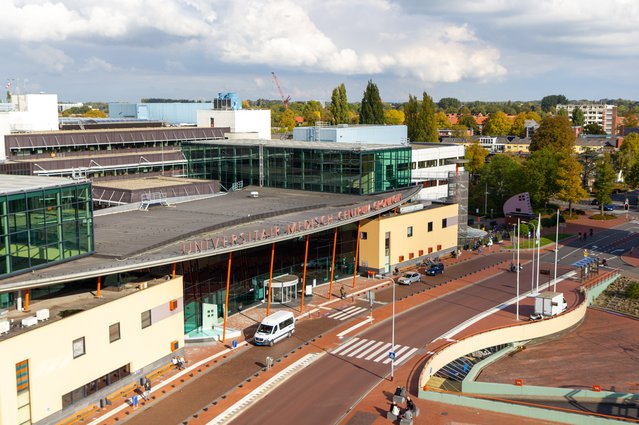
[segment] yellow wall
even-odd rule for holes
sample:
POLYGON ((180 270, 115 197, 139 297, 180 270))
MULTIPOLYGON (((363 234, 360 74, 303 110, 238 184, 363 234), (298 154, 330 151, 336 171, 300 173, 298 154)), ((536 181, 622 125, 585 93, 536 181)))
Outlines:
POLYGON ((29 368, 31 407, 31 418, 34 423, 62 409, 62 396, 110 372, 128 364, 132 373, 171 353, 170 342, 177 340, 181 348, 184 343, 184 328, 182 277, 177 277, 172 280, 151 285, 146 289, 80 313, 43 325, 24 333, 0 342, 0 425, 13 425, 17 423, 17 398, 15 364, 28 358, 29 368), (72 341, 85 336, 85 355, 73 359, 72 341), (120 340, 109 343, 109 326, 120 321, 120 340), (152 309, 152 325, 141 330, 141 312, 152 309), (178 308, 170 312, 169 301, 178 299, 178 308))
POLYGON ((415 261, 428 255, 430 247, 432 250, 431 257, 439 252, 449 250, 457 246, 458 227, 457 223, 458 211, 458 204, 447 205, 428 207, 423 210, 402 214, 383 216, 378 219, 367 220, 362 223, 361 232, 366 234, 366 239, 360 240, 360 267, 381 271, 384 269, 385 232, 391 232, 390 265, 391 269, 396 265, 401 266, 415 261), (407 231, 409 226, 413 226, 413 236, 408 238, 407 231), (447 228, 442 228, 442 221, 445 217, 448 221, 447 228), (433 222, 433 232, 428 232, 428 222, 433 222), (399 256, 404 256, 403 262, 399 256), (437 245, 441 245, 439 251, 437 245), (412 252, 413 258, 410 258, 412 252))

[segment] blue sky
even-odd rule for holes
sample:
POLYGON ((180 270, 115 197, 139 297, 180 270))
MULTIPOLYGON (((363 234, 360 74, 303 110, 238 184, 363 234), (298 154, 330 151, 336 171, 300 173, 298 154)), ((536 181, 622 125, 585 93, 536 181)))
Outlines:
POLYGON ((419 95, 426 90, 436 101, 445 96, 468 100, 538 100, 548 94, 563 94, 570 99, 639 98, 639 85, 636 77, 639 66, 639 2, 635 0, 539 0, 535 2, 515 0, 244 0, 112 0, 101 2, 78 0, 4 0, 0 21, 0 78, 5 83, 13 78, 13 91, 57 93, 60 101, 137 101, 145 97, 183 98, 209 100, 219 92, 234 91, 243 99, 280 98, 270 73, 277 73, 284 91, 294 100, 329 100, 332 89, 342 82, 346 85, 349 101, 360 101, 368 79, 374 80, 384 101, 407 101, 409 94, 419 95))

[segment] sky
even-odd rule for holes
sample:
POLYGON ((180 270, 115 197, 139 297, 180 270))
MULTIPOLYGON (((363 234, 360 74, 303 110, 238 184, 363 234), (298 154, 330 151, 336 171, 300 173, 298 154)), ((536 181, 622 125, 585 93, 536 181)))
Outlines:
POLYGON ((138 102, 143 98, 168 98, 210 101, 220 92, 235 92, 243 99, 276 99, 280 97, 271 73, 275 71, 285 95, 293 101, 330 101, 332 89, 344 82, 349 102, 360 101, 369 79, 377 85, 384 102, 406 102, 410 94, 420 97, 425 90, 436 102, 443 97, 454 97, 464 101, 539 100, 546 95, 562 94, 570 99, 639 98, 639 1, 635 0, 341 0, 111 0, 101 2, 82 0, 0 0, 0 84, 11 83, 11 92, 56 93, 60 102, 138 102))

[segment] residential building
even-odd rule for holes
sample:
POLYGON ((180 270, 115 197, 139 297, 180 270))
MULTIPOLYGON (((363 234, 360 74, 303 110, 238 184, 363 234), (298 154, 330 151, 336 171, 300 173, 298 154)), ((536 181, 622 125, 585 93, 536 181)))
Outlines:
POLYGON ((579 104, 573 104, 557 105, 557 110, 565 110, 570 117, 576 108, 578 108, 582 110, 584 114, 584 125, 597 124, 609 135, 617 134, 617 106, 615 105, 587 103, 583 103, 579 104))

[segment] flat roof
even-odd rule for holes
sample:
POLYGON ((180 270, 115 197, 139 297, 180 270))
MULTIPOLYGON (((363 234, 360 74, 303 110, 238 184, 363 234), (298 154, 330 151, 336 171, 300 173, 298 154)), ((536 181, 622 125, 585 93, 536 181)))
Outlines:
POLYGON ((188 143, 199 144, 226 145, 235 146, 256 146, 260 145, 285 148, 302 149, 342 150, 347 151, 372 151, 401 148, 410 148, 410 145, 382 144, 350 143, 340 142, 313 142, 289 140, 266 140, 244 139, 221 139, 219 140, 203 140, 188 143))
POLYGON ((415 185, 402 190, 372 195, 352 195, 249 186, 240 191, 211 195, 206 198, 188 202, 172 203, 169 199, 169 206, 150 207, 147 211, 139 210, 104 209, 94 215, 95 254, 0 280, 0 292, 72 281, 206 257, 265 245, 327 230, 380 214, 396 207, 417 195, 421 187, 415 185), (258 192, 258 197, 249 196, 251 192, 258 192))
POLYGON ((94 182, 94 188, 102 187, 107 188, 125 190, 136 190, 149 189, 178 186, 183 185, 189 185, 195 183, 200 183, 207 182, 207 180, 182 178, 166 176, 154 176, 152 177, 136 178, 132 179, 110 180, 103 180, 94 182))
POLYGON ((36 190, 72 185, 79 183, 73 180, 65 178, 53 177, 27 176, 19 175, 0 175, 0 195, 6 195, 15 193, 28 192, 36 190))

